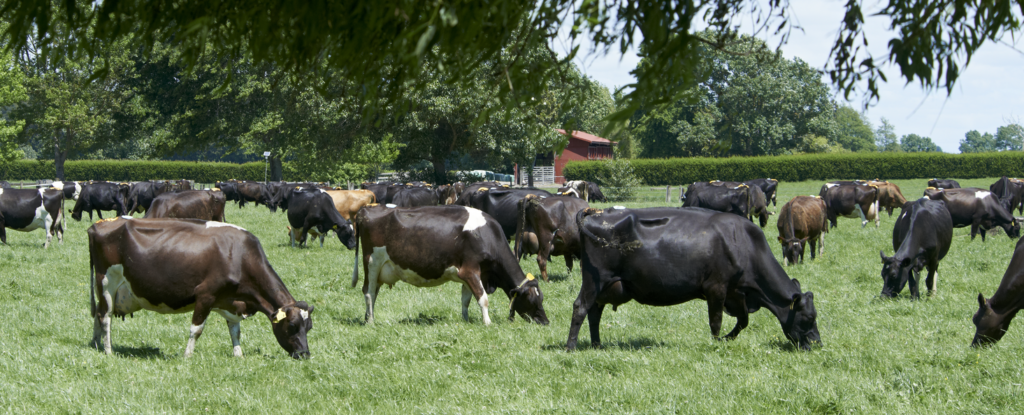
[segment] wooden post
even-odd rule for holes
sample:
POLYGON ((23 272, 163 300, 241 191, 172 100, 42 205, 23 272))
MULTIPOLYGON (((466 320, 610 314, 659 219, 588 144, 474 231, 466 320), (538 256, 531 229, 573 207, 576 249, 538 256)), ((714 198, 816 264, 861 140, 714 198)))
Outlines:
POLYGON ((685 191, 684 193, 684 186, 680 185, 679 201, 682 201, 685 191))
POLYGON ((353 183, 349 181, 347 181, 347 188, 349 191, 353 190, 353 183))
POLYGON ((666 188, 666 204, 668 204, 670 203, 671 193, 671 185, 667 185, 666 188))

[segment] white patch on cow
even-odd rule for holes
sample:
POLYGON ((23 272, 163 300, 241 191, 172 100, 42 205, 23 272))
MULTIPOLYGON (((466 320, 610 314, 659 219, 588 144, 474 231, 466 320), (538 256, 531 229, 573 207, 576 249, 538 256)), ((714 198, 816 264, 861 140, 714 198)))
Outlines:
POLYGON ((327 193, 327 191, 323 189, 317 189, 321 192, 319 193, 327 193))
POLYGON ((419 287, 431 287, 440 285, 449 282, 463 282, 458 277, 459 269, 453 266, 446 269, 440 278, 434 279, 428 279, 424 278, 412 270, 408 270, 401 267, 396 264, 391 260, 386 247, 374 247, 369 261, 369 265, 371 269, 371 278, 375 279, 378 283, 393 286, 396 282, 401 281, 419 287))
POLYGON ((936 270, 933 276, 932 284, 929 288, 929 289, 932 293, 933 294, 937 293, 937 288, 938 274, 937 270, 936 270))
POLYGON ((59 181, 55 181, 51 183, 51 187, 52 187, 59 190, 63 190, 64 186, 63 182, 59 181))
POLYGON ((205 321, 203 324, 190 326, 190 332, 188 342, 184 353, 184 357, 188 358, 192 355, 195 347, 195 343, 197 339, 201 334, 205 325, 205 321))
POLYGON ((239 226, 222 222, 216 221, 207 221, 206 224, 206 228, 226 227, 230 227, 244 231, 246 231, 247 230, 239 226))
POLYGON ((73 195, 72 198, 73 200, 77 201, 81 192, 82 188, 81 184, 78 182, 74 182, 75 186, 75 190, 73 195))
POLYGON ((123 219, 130 220, 135 218, 129 215, 121 215, 123 216, 119 216, 123 219))
POLYGON ((613 206, 613 209, 626 209, 626 207, 622 206, 613 206))
POLYGON ((0 195, 1 197, 3 193, 3 189, 1 186, 0 188, 0 195))
MULTIPOLYGON (((49 233, 53 220, 45 208, 45 201, 41 201, 40 206, 35 209, 33 220, 24 228, 18 229, 13 227, 12 229, 23 232, 28 232, 42 228, 47 232, 48 240, 49 238, 49 233)), ((43 192, 41 188, 39 192, 43 192)))
POLYGON ((468 217, 464 225, 463 231, 472 231, 485 225, 486 225, 486 219, 483 215, 482 211, 474 208, 469 207, 465 207, 468 213, 468 217))
POLYGON ((826 183, 826 189, 830 189, 834 187, 839 186, 839 184, 837 183, 826 183))
POLYGON ((988 197, 991 193, 992 192, 986 191, 978 191, 975 193, 976 197, 976 198, 981 199, 988 197))
POLYGON ((124 276, 124 268, 122 264, 111 265, 106 271, 103 283, 103 287, 105 294, 110 296, 110 308, 116 315, 129 314, 141 310, 148 310, 157 312, 163 314, 175 314, 189 312, 194 310, 194 303, 178 309, 173 309, 164 304, 153 304, 146 299, 135 295, 131 285, 124 276))
POLYGON ((398 206, 394 204, 386 204, 384 205, 388 208, 395 208, 398 206))
POLYGON ((309 315, 308 311, 300 309, 300 315, 303 320, 307 320, 309 319, 309 315))

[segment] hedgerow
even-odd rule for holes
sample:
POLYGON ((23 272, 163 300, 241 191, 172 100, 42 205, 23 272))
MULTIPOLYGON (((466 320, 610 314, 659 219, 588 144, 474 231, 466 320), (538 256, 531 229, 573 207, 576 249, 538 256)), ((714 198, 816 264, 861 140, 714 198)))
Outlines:
MULTIPOLYGON (((263 181, 264 177, 264 163, 256 162, 241 164, 213 162, 167 161, 105 160, 79 160, 65 162, 65 180, 89 180, 129 181, 185 179, 206 183, 230 179, 263 181)), ((16 162, 0 165, 0 180, 14 181, 25 180, 53 179, 55 175, 54 163, 50 161, 21 160, 16 162)), ((286 163, 284 167, 285 179, 290 179, 292 171, 286 163)))
MULTIPOLYGON (((935 153, 854 153, 761 157, 645 159, 633 159, 631 163, 637 176, 647 185, 675 185, 707 180, 718 180, 741 181, 756 178, 773 178, 788 182, 809 180, 848 179, 974 178, 1008 176, 1024 176, 1024 152, 1007 152, 992 153, 955 154, 935 153)), ((604 161, 574 161, 567 164, 563 173, 567 180, 586 180, 601 183, 600 178, 606 176, 608 167, 604 161)))

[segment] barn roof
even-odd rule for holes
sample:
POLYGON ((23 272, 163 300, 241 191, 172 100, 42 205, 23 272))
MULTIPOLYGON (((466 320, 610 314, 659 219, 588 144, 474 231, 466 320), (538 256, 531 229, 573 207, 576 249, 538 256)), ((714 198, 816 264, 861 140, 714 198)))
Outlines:
POLYGON ((563 129, 556 129, 556 131, 562 134, 568 135, 573 138, 578 139, 590 143, 602 144, 606 144, 611 145, 616 143, 604 138, 600 137, 581 131, 573 131, 570 135, 563 129))

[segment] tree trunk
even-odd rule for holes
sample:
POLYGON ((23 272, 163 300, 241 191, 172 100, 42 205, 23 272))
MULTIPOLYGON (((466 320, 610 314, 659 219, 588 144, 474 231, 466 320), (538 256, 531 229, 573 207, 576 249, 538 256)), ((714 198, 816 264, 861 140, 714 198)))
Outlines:
POLYGON ((447 184, 447 172, 445 163, 443 158, 435 157, 432 161, 433 168, 434 172, 434 179, 435 185, 440 185, 447 184))
POLYGON ((269 159, 269 167, 270 171, 269 176, 270 176, 269 181, 282 181, 283 177, 283 164, 280 156, 274 156, 272 155, 269 159))
POLYGON ((59 144, 55 144, 55 174, 56 180, 63 181, 65 178, 64 166, 67 156, 67 150, 62 150, 59 144))

